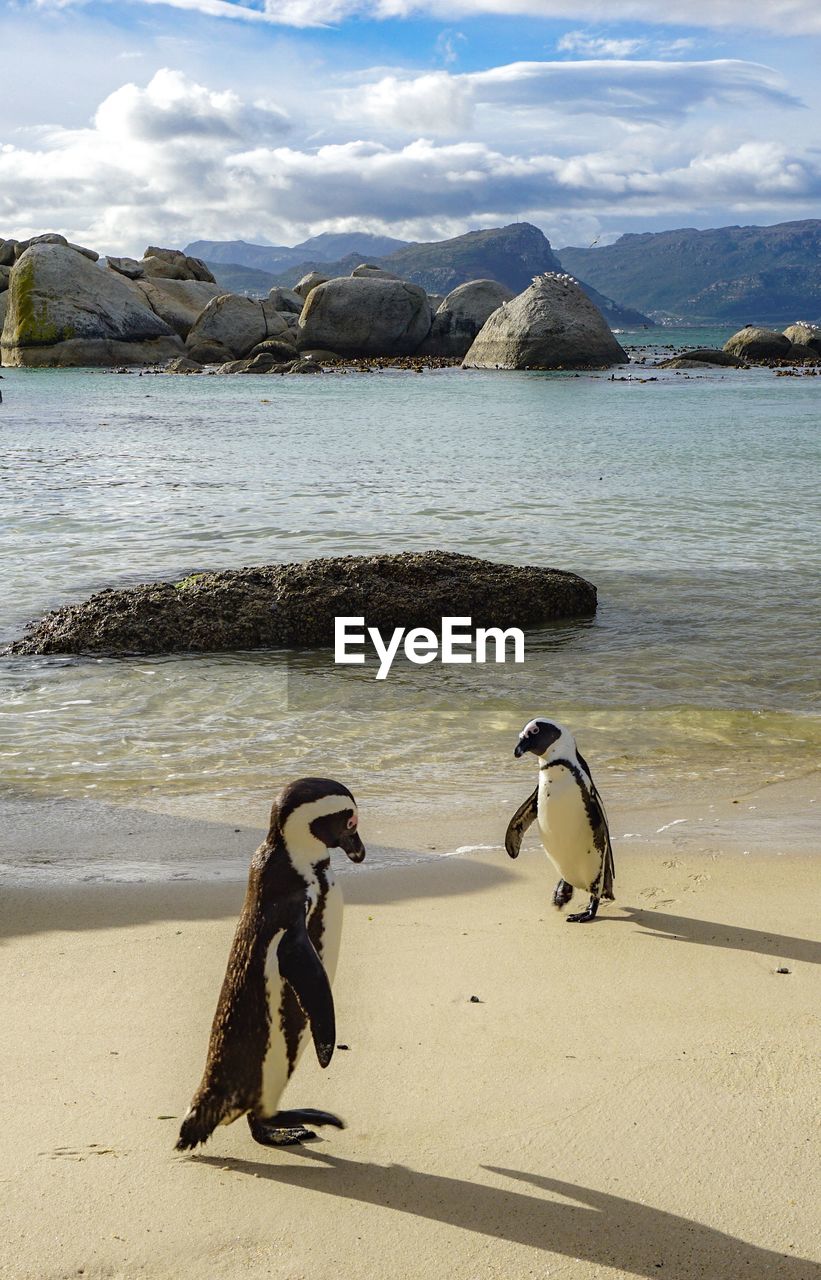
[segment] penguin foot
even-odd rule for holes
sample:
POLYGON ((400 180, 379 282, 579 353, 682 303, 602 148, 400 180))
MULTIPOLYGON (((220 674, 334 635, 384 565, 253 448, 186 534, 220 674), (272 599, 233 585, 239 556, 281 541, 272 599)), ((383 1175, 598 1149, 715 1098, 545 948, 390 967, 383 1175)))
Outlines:
POLYGON ((308 1108, 276 1112, 273 1116, 262 1119, 251 1115, 247 1118, 253 1139, 262 1145, 276 1147, 297 1145, 303 1142, 317 1140, 317 1134, 306 1127, 307 1122, 318 1126, 329 1125, 342 1129, 346 1126, 341 1119, 331 1113, 308 1108))
POLYGON ((575 913, 571 914, 566 917, 566 922, 583 923, 593 921, 596 917, 599 904, 599 897, 592 896, 587 908, 582 912, 575 913))
POLYGON ((261 1145, 272 1147, 285 1147, 299 1145, 306 1141, 317 1140, 317 1134, 302 1126, 287 1128, 279 1128, 258 1123, 251 1126, 251 1134, 255 1141, 261 1145))
POLYGON ((341 1129, 345 1128, 345 1122, 340 1118, 332 1113, 311 1108, 302 1108, 280 1111, 273 1116, 261 1122, 267 1125, 289 1128, 307 1124, 313 1124, 319 1126, 331 1126, 341 1129))

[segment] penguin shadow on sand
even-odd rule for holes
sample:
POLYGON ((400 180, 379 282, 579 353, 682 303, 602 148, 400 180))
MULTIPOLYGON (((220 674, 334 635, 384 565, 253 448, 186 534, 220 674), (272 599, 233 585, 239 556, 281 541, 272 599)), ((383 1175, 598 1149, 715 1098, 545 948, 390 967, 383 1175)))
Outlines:
POLYGON ((287 1164, 273 1164, 241 1159, 198 1156, 190 1167, 207 1164, 317 1193, 375 1205, 495 1239, 563 1255, 572 1259, 620 1269, 636 1277, 658 1277, 660 1273, 678 1280, 702 1280, 706 1276, 732 1280, 737 1277, 773 1280, 821 1280, 821 1267, 808 1260, 781 1254, 746 1242, 696 1221, 618 1196, 537 1174, 491 1166, 481 1166, 488 1175, 506 1180, 504 1186, 435 1175, 400 1166, 361 1162, 301 1148, 287 1164))
POLYGON ((770 957, 812 964, 821 964, 821 944, 813 940, 750 929, 718 922, 670 914, 665 912, 620 905, 616 911, 600 915, 597 924, 632 924, 640 930, 639 936, 669 941, 679 941, 720 948, 745 951, 770 957))

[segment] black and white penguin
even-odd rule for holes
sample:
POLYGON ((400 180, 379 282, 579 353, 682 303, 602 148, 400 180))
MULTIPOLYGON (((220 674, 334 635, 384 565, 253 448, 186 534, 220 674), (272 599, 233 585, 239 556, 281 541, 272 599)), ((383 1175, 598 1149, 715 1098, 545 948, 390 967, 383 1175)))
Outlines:
POLYGON ((577 749, 573 735, 565 728, 547 719, 538 718, 529 722, 520 733, 514 756, 518 758, 531 752, 539 759, 539 781, 537 787, 511 819, 505 837, 506 850, 512 859, 518 856, 523 835, 533 822, 537 821, 543 847, 561 876, 553 895, 553 904, 560 909, 569 902, 576 887, 591 894, 586 910, 567 916, 568 922, 588 922, 595 919, 601 898, 613 900, 614 862, 605 810, 588 765, 577 749))
POLYGON ((328 779, 308 777, 286 785, 273 804, 268 835, 253 856, 246 893, 212 1027, 205 1073, 181 1126, 177 1150, 186 1150, 206 1141, 215 1128, 247 1114, 252 1137, 265 1146, 291 1145, 315 1137, 306 1124, 344 1126, 343 1121, 331 1113, 309 1109, 279 1111, 278 1102, 308 1040, 308 1024, 320 1065, 327 1068, 335 1048, 335 1017, 331 986, 338 956, 342 919, 342 897, 330 867, 330 848, 341 847, 353 862, 362 862, 366 852, 358 833, 358 811, 353 795, 344 785, 328 779))

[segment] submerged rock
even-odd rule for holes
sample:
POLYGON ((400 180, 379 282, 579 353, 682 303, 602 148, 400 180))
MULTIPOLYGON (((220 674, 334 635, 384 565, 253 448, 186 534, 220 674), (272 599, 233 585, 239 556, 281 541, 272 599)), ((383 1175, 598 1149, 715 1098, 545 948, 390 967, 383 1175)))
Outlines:
POLYGON ((688 368, 697 367, 702 364, 726 367, 741 367, 743 363, 741 359, 724 350, 718 349, 693 349, 679 354, 656 363, 653 367, 660 368, 688 368))
POLYGON ((628 357, 616 340, 601 313, 573 278, 560 273, 547 273, 537 277, 529 288, 494 311, 484 325, 464 358, 464 367, 497 369, 567 369, 600 368, 627 362, 628 357))
POLYGON ((596 589, 591 583, 572 573, 546 567, 502 565, 455 553, 433 552, 317 559, 306 562, 194 574, 178 583, 162 582, 97 593, 84 602, 59 608, 30 626, 25 637, 9 648, 14 654, 103 653, 114 655, 228 651, 283 647, 316 647, 333 645, 335 616, 364 616, 367 624, 389 633, 395 626, 440 628, 442 616, 471 616, 474 626, 524 627, 558 619, 593 616, 596 609, 596 589))
POLYGON ((201 373, 204 367, 199 363, 190 359, 186 356, 179 356, 170 362, 164 371, 168 373, 184 374, 201 373))

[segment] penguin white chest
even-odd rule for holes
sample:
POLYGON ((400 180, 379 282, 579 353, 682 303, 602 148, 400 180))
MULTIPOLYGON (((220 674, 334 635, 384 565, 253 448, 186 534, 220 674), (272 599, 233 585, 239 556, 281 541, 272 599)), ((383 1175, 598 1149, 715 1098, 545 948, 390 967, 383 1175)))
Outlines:
POLYGON ((594 838, 580 785, 568 767, 561 765, 541 769, 539 781, 537 818, 542 844, 562 878, 577 888, 589 890, 599 871, 602 856, 594 844, 594 838))
MULTIPOLYGON (((268 951, 265 973, 269 1020, 269 1041, 262 1068, 262 1106, 266 1115, 273 1115, 278 1108, 280 1097, 306 1045, 311 1039, 310 1029, 306 1020, 296 1040, 290 1043, 286 1028, 286 986, 279 969, 278 948, 283 936, 282 932, 275 934, 268 951)), ((327 873, 327 888, 308 895, 310 905, 307 922, 311 936, 318 929, 314 944, 331 983, 334 977, 340 945, 343 909, 342 895, 329 869, 327 873)))

